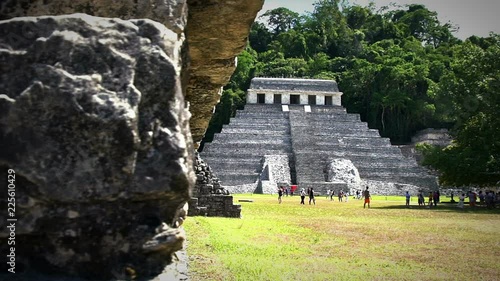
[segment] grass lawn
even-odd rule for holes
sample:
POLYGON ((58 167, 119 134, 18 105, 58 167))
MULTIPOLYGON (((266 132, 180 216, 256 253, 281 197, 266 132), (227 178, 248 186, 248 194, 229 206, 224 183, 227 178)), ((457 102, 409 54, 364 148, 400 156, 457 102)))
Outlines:
POLYGON ((464 210, 457 209, 455 204, 441 204, 432 209, 418 207, 413 195, 410 209, 404 206, 404 197, 373 196, 370 209, 363 209, 363 201, 350 198, 348 202, 331 201, 323 197, 316 197, 316 205, 305 205, 300 205, 300 196, 284 197, 282 204, 278 204, 277 195, 234 195, 234 203, 242 205, 242 219, 207 217, 188 217, 184 224, 188 237, 189 273, 192 281, 203 280, 500 280, 500 208, 492 211, 482 208, 471 208, 467 205, 464 210), (239 203, 237 199, 253 199, 251 203, 239 203))

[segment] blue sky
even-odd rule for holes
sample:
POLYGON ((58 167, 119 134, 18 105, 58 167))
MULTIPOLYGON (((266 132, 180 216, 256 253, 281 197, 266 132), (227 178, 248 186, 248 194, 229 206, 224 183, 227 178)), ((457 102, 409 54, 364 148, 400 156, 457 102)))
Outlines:
MULTIPOLYGON (((459 38, 464 39, 472 35, 482 36, 485 37, 491 31, 495 32, 500 34, 500 0, 419 0, 415 1, 409 0, 375 0, 376 7, 386 6, 391 2, 402 5, 413 3, 423 4, 430 10, 437 11, 440 22, 445 23, 449 21, 459 26, 459 31, 454 35, 459 38)), ((263 8, 259 15, 268 10, 280 7, 285 7, 291 10, 302 14, 306 11, 313 11, 313 4, 317 0, 265 0, 263 8)), ((359 4, 365 6, 371 1, 367 0, 350 0, 350 2, 359 4)))

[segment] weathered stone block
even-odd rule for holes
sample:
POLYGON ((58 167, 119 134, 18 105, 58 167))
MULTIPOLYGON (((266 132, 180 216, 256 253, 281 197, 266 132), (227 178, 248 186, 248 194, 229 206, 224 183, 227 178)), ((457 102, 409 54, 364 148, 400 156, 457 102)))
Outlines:
MULTIPOLYGON (((0 21, 0 90, 0 170, 14 169, 16 173, 16 192, 18 224, 16 230, 19 255, 18 265, 31 266, 43 271, 58 271, 93 278, 126 278, 126 267, 131 268, 139 276, 154 275, 160 272, 169 261, 172 253, 182 247, 183 231, 171 228, 179 218, 178 210, 190 197, 190 189, 194 183, 192 144, 189 128, 189 113, 185 105, 180 79, 183 37, 159 24, 149 20, 124 20, 99 18, 81 14, 63 16, 24 18, 0 21), (152 250, 144 250, 158 238, 162 237, 160 245, 152 250), (163 221, 167 226, 158 230, 163 221)), ((5 213, 0 213, 0 250, 6 253, 7 238, 5 213)), ((6 206, 4 193, 0 200, 6 206)))

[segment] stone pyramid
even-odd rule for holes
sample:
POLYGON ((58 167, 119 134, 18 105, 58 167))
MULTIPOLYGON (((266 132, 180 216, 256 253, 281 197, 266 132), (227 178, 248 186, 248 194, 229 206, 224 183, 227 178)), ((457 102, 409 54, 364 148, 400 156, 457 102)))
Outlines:
POLYGON ((232 193, 252 192, 265 193, 275 193, 278 185, 296 184, 301 188, 314 187, 315 191, 323 193, 331 189, 336 190, 351 191, 369 186, 373 193, 384 194, 402 194, 406 191, 433 190, 438 187, 435 176, 430 175, 425 168, 419 166, 413 159, 405 158, 398 147, 391 144, 388 138, 382 138, 376 129, 369 129, 365 122, 361 122, 359 114, 349 114, 340 104, 340 93, 334 81, 301 79, 254 78, 248 92, 247 101, 244 110, 240 110, 214 139, 211 143, 205 143, 201 156, 209 164, 224 186, 232 193), (342 177, 332 180, 330 163, 338 163, 339 159, 352 163, 354 170, 347 173, 359 175, 359 181, 347 181, 342 177))

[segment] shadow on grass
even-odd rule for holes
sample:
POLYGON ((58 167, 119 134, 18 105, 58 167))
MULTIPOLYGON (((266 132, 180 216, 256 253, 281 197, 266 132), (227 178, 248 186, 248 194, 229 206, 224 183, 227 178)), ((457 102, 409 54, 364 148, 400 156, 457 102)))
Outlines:
POLYGON ((456 203, 450 203, 444 202, 430 208, 426 205, 427 206, 410 205, 410 207, 405 206, 404 203, 400 205, 382 206, 377 206, 372 203, 371 209, 398 209, 402 210, 406 209, 428 211, 443 211, 448 212, 469 213, 473 213, 496 214, 500 214, 500 209, 498 205, 493 209, 489 209, 484 206, 471 207, 467 205, 462 209, 458 208, 456 203))

